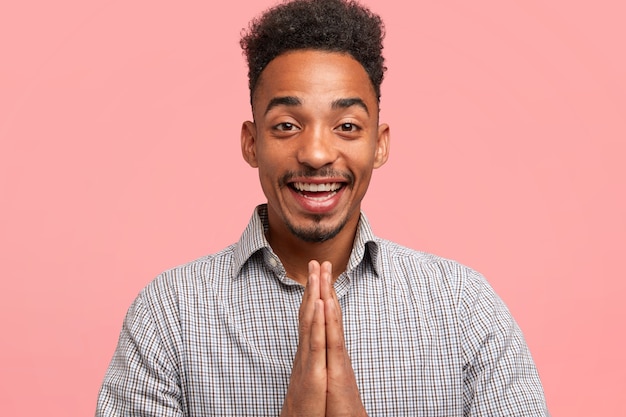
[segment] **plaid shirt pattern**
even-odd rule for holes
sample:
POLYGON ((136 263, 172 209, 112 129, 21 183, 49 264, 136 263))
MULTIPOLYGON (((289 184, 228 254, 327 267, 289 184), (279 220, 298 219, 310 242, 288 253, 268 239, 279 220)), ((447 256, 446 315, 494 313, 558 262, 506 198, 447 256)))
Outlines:
MULTIPOLYGON (((298 343, 298 310, 305 287, 287 277, 284 269, 265 238, 267 207, 259 206, 239 241, 220 252, 162 273, 141 292, 131 306, 124 321, 119 341, 99 394, 96 417, 125 416, 276 416, 280 413, 298 343)), ((365 216, 362 215, 347 269, 335 283, 343 315, 346 342, 364 406, 370 416, 548 416, 542 386, 520 330, 508 310, 481 275, 453 261, 405 248, 374 236, 365 216)))

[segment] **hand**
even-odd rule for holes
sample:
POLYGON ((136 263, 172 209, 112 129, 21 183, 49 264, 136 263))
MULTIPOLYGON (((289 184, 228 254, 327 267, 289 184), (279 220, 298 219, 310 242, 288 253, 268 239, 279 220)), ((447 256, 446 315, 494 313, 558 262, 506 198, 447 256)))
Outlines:
POLYGON ((326 342, 324 308, 324 303, 321 298, 320 287, 320 267, 318 262, 312 260, 309 264, 309 276, 299 311, 299 343, 295 357, 289 385, 280 416, 325 416, 326 406, 327 376, 326 371, 326 342))
POLYGON ((340 306, 332 284, 332 265, 327 261, 321 265, 316 261, 310 261, 308 282, 303 297, 299 313, 299 343, 295 358, 289 386, 281 414, 283 416, 366 416, 365 410, 361 402, 352 367, 346 350, 340 306))
POLYGON ((366 412, 361 401, 354 373, 345 343, 343 324, 340 305, 332 283, 332 267, 330 262, 324 262, 321 267, 320 294, 324 304, 326 339, 327 386, 326 409, 326 416, 367 416, 366 412))

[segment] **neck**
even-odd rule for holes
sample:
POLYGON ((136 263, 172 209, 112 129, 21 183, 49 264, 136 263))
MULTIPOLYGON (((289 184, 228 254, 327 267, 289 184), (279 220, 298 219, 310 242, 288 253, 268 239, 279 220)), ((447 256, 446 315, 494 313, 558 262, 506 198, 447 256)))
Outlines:
POLYGON ((295 236, 289 231, 273 228, 271 221, 267 236, 268 242, 281 261, 286 271, 288 277, 306 286, 308 278, 308 264, 310 260, 316 260, 320 262, 329 261, 333 267, 333 281, 346 270, 348 262, 352 249, 358 223, 358 215, 355 221, 348 222, 337 236, 323 242, 307 242, 295 236))

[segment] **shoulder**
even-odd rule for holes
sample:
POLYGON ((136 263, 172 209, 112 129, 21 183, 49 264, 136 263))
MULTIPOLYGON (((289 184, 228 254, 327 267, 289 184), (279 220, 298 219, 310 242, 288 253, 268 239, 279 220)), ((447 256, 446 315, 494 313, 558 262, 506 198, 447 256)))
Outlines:
POLYGON ((385 279, 390 279, 394 285, 405 288, 423 305, 429 306, 434 312, 444 310, 449 307, 447 311, 454 311, 458 320, 465 328, 464 333, 468 336, 474 334, 476 340, 481 340, 483 331, 500 327, 507 331, 516 326, 507 307, 483 275, 475 270, 456 261, 432 254, 418 251, 387 241, 380 241, 380 255, 385 279))
POLYGON ((387 240, 379 239, 378 244, 379 251, 377 259, 384 272, 396 276, 402 276, 414 280, 424 279, 428 282, 437 281, 442 281, 454 286, 479 286, 486 283, 485 278, 477 271, 457 261, 430 253, 415 250, 387 240))
POLYGON ((443 304, 453 306, 462 316, 466 315, 468 310, 479 300, 487 304, 499 303, 500 301, 487 280, 480 272, 455 260, 429 253, 412 249, 387 240, 378 239, 378 252, 375 257, 377 267, 386 283, 410 292, 415 297, 423 302, 434 306, 443 304))
POLYGON ((219 287, 232 276, 233 254, 235 245, 231 245, 216 253, 207 255, 192 261, 172 268, 161 273, 155 278, 139 293, 138 298, 145 305, 161 310, 177 306, 184 300, 204 298, 215 292, 215 288, 219 287))

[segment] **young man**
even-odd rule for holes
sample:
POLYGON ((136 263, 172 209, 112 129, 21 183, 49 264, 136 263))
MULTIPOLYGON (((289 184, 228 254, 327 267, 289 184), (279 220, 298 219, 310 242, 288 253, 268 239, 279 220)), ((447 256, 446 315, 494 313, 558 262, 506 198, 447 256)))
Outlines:
POLYGON ((253 121, 242 123, 241 146, 244 159, 257 170, 267 203, 258 207, 239 241, 221 252, 163 273, 142 291, 127 313, 117 349, 100 392, 97 416, 157 415, 164 416, 248 415, 253 416, 547 416, 540 380, 519 329, 498 297, 479 274, 454 262, 408 249, 376 237, 359 208, 373 171, 388 161, 389 127, 378 120, 380 88, 383 76, 382 21, 365 8, 342 0, 297 0, 275 7, 253 22, 241 41, 248 60, 253 121))

